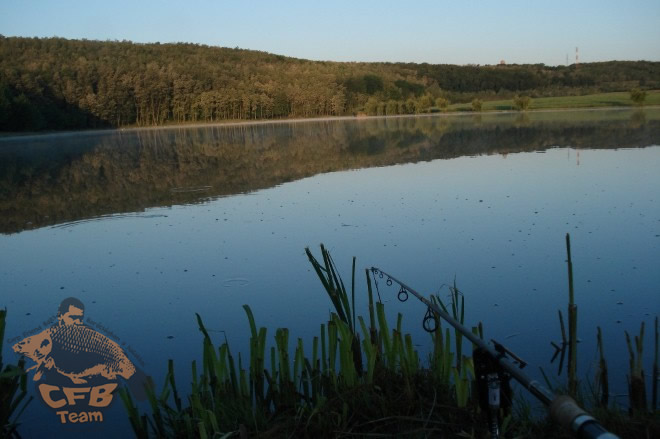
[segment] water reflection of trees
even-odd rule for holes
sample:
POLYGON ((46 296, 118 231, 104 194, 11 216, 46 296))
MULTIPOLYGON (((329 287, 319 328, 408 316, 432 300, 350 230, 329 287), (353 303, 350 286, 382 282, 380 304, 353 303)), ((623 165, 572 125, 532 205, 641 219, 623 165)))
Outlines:
POLYGON ((146 208, 198 202, 206 199, 257 190, 325 172, 458 157, 467 155, 500 154, 543 150, 554 147, 593 148, 643 147, 660 143, 660 116, 656 113, 619 113, 606 116, 575 114, 562 116, 512 115, 487 115, 474 122, 473 117, 403 117, 346 121, 334 121, 157 130, 130 131, 70 136, 43 137, 0 143, 0 232, 8 233, 113 213, 142 211, 146 208))

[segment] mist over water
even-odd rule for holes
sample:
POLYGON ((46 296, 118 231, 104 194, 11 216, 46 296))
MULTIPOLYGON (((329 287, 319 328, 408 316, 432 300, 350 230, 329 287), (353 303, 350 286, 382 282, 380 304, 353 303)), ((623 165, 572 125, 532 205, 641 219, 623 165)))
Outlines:
MULTIPOLYGON (((627 353, 624 332, 637 333, 643 320, 649 328, 660 306, 660 110, 447 116, 432 116, 131 131, 0 139, 0 306, 9 309, 5 338, 12 339, 54 315, 61 300, 72 295, 85 302, 85 314, 127 342, 159 385, 165 375, 167 358, 174 358, 180 390, 189 389, 190 361, 201 358, 201 338, 194 315, 199 312, 217 345, 227 337, 234 351, 248 352, 249 326, 241 305, 250 304, 258 325, 269 328, 269 345, 277 327, 287 327, 309 345, 332 308, 303 251, 306 246, 319 255, 318 243, 326 244, 349 284, 352 255, 357 257, 358 314, 367 315, 364 268, 376 266, 393 274, 421 292, 448 295, 447 285, 454 282, 465 295, 467 325, 483 322, 487 339, 495 338, 529 362, 532 376, 541 365, 550 375, 555 373, 550 342, 561 340, 556 310, 565 312, 568 299, 565 234, 571 234, 580 343, 578 361, 582 376, 596 368, 596 326, 602 327, 614 394, 626 393, 627 353)), ((379 292, 392 319, 402 312, 405 332, 411 332, 422 356, 430 350, 430 337, 421 329, 425 308, 413 300, 397 302, 397 289, 379 282, 379 292)), ((27 437, 39 437, 39 401, 34 401, 23 418, 27 437)), ((3 359, 10 362, 18 359, 5 340, 3 359)), ((116 430, 130 428, 119 412, 116 430)))

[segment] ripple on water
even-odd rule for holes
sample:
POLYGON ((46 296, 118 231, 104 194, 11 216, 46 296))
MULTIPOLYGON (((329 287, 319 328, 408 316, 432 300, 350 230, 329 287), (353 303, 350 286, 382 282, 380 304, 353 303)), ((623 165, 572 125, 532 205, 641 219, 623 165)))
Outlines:
POLYGON ((51 229, 62 229, 74 227, 82 224, 101 221, 113 220, 129 218, 151 219, 156 218, 167 218, 169 215, 159 214, 109 214, 105 215, 100 215, 95 217, 79 220, 67 222, 50 226, 51 229))
POLYGON ((223 282, 223 286, 228 288, 237 287, 241 287, 246 286, 249 284, 249 280, 245 278, 236 277, 238 278, 233 278, 225 279, 223 282))

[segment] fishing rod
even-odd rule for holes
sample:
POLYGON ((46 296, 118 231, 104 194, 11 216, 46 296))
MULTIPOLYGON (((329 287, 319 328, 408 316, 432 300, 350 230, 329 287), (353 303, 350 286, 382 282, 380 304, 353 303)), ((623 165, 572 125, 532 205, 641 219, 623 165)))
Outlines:
POLYGON ((507 376, 512 377, 522 385, 548 408, 551 418, 568 430, 573 431, 578 438, 585 439, 619 439, 616 435, 609 432, 593 417, 584 410, 570 397, 566 395, 556 395, 528 376, 521 369, 526 365, 521 359, 500 344, 493 340, 493 346, 489 345, 466 328, 453 317, 409 286, 391 275, 373 266, 370 270, 374 275, 387 276, 387 285, 396 282, 401 288, 398 294, 399 301, 405 301, 410 293, 427 306, 428 310, 424 320, 424 329, 428 330, 426 321, 430 318, 434 318, 431 311, 447 322, 476 346, 481 353, 478 357, 486 357, 496 366, 496 370, 487 370, 484 377, 488 390, 488 406, 491 413, 491 438, 499 438, 497 418, 500 404, 500 381, 507 376), (514 360, 509 359, 507 355, 514 360))

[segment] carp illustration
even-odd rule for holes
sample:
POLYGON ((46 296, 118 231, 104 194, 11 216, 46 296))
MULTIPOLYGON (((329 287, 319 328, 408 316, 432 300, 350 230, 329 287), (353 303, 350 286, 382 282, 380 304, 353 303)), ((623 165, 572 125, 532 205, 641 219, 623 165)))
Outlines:
POLYGON ((108 379, 116 379, 118 375, 128 380, 135 372, 135 368, 117 343, 100 333, 87 326, 79 325, 56 325, 34 336, 26 338, 12 347, 16 353, 25 355, 36 363, 31 369, 37 369, 34 378, 35 382, 39 380, 44 369, 54 369, 59 373, 70 378, 73 383, 79 384, 86 383, 87 379, 95 375, 100 375, 108 379))
POLYGON ((24 339, 13 346, 14 351, 25 356, 35 362, 35 365, 27 370, 36 369, 33 381, 39 381, 45 370, 53 370, 64 376, 68 377, 74 384, 82 384, 94 376, 99 375, 110 380, 114 380, 119 376, 129 380, 136 372, 136 368, 117 343, 86 325, 82 324, 82 319, 84 307, 78 299, 68 298, 63 301, 58 312, 58 322, 52 326, 37 334, 24 339))

